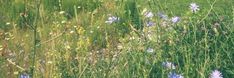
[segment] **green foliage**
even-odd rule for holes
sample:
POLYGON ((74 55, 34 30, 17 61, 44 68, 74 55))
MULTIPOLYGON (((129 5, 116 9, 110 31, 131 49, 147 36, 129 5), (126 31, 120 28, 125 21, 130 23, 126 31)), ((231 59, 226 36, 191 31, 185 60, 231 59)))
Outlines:
POLYGON ((125 17, 128 17, 125 19, 129 20, 130 20, 130 22, 134 25, 134 29, 135 28, 138 30, 142 30, 143 28, 143 23, 140 15, 139 4, 138 5, 136 1, 127 1, 125 4, 125 17))
MULTIPOLYGON (((115 0, 111 1, 105 0, 35 0, 1 0, 0 3, 0 44, 0 77, 12 78, 17 77, 34 67, 33 74, 29 75, 35 78, 88 78, 92 77, 105 78, 131 78, 135 77, 152 78, 166 78, 171 71, 182 74, 186 78, 208 78, 211 72, 216 69, 220 71, 224 78, 234 77, 234 64, 233 60, 234 42, 234 7, 231 0, 218 0, 212 5, 214 0, 210 1, 199 0, 193 1, 199 5, 200 10, 196 13, 192 13, 188 7, 192 1, 184 0, 178 0, 174 1, 166 0, 115 0), (161 64, 166 61, 175 64, 175 69, 169 69, 161 64), (106 23, 110 16, 114 16, 120 19, 112 23, 106 23), (181 17, 179 23, 172 23, 171 18, 175 16, 181 17), (153 13, 154 17, 146 19, 144 14, 149 11, 153 13), (168 16, 168 19, 163 19, 159 17, 158 13, 163 13, 168 16), (152 21, 156 24, 152 26, 146 26, 148 21, 152 21)), ((28 74, 32 73, 32 71, 25 73, 28 74)))

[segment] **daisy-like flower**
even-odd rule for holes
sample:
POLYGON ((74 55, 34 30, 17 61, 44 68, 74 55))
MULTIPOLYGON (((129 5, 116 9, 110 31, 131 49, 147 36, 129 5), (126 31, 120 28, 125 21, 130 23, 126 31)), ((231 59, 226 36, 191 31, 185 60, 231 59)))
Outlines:
POLYGON ((175 69, 175 65, 173 63, 166 61, 167 62, 163 62, 162 65, 164 67, 170 69, 175 69))
POLYGON ((151 18, 155 15, 153 13, 149 11, 150 12, 147 12, 143 15, 147 18, 151 18))
POLYGON ((195 3, 191 3, 190 6, 189 6, 192 12, 195 13, 200 10, 198 5, 195 3))
POLYGON ((174 17, 172 17, 171 20, 173 23, 178 23, 180 21, 180 17, 176 16, 174 17))
POLYGON ((219 71, 217 70, 213 70, 215 71, 211 71, 213 72, 211 73, 209 78, 223 78, 222 75, 223 74, 219 71))
POLYGON ((185 78, 183 76, 174 72, 170 72, 168 76, 168 78, 185 78))
POLYGON ((146 51, 149 53, 153 53, 154 51, 154 49, 152 48, 148 48, 146 51))
POLYGON ((149 26, 154 26, 156 24, 154 22, 150 21, 149 20, 146 24, 146 26, 151 27, 149 26))
POLYGON ((110 16, 110 18, 109 16, 107 21, 105 21, 105 23, 109 24, 113 24, 111 23, 119 21, 119 18, 114 16, 110 16))

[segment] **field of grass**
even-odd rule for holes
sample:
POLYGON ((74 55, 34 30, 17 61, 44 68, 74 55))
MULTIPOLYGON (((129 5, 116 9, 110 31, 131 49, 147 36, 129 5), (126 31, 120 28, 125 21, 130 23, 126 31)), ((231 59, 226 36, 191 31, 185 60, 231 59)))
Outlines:
POLYGON ((223 78, 234 78, 234 0, 0 0, 0 78, 223 78), (193 2, 197 6, 191 5, 193 2))

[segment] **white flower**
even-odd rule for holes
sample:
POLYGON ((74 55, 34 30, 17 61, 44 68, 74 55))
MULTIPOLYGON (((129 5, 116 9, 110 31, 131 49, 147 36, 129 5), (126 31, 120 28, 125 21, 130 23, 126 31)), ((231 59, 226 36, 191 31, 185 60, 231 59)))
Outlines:
POLYGON ((105 21, 105 23, 109 24, 113 24, 111 23, 119 21, 119 18, 114 16, 110 16, 110 18, 109 16, 107 21, 105 21))
POLYGON ((172 17, 171 20, 173 23, 176 23, 180 21, 180 18, 176 16, 174 17, 172 17))
POLYGON ((63 24, 65 24, 67 22, 64 20, 60 22, 63 24))
POLYGON ((10 25, 10 22, 7 22, 6 25, 10 25))
POLYGON ((200 10, 198 5, 195 3, 191 3, 190 6, 189 6, 192 12, 195 13, 200 10))
POLYGON ((154 49, 152 48, 148 48, 146 51, 149 53, 153 53, 154 51, 154 49))
POLYGON ((163 66, 170 69, 175 69, 175 65, 173 63, 169 62, 165 61, 167 62, 163 62, 162 65, 163 66))
POLYGON ((75 32, 72 30, 71 29, 70 34, 73 34, 75 32))
POLYGON ((151 12, 147 12, 143 15, 147 18, 151 18, 155 15, 151 12))
POLYGON ((211 71, 213 72, 211 73, 209 78, 223 78, 222 75, 223 74, 219 71, 217 70, 213 70, 215 71, 211 71))
POLYGON ((81 6, 76 7, 79 8, 81 8, 81 6))
POLYGON ((59 14, 64 14, 66 12, 64 11, 60 11, 59 14))

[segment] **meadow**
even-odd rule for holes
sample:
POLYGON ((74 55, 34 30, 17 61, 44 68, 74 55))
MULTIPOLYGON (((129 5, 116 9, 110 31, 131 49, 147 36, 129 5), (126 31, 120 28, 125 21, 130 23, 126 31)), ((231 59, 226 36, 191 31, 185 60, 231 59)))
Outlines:
POLYGON ((0 0, 0 78, 234 78, 234 0, 0 0))

